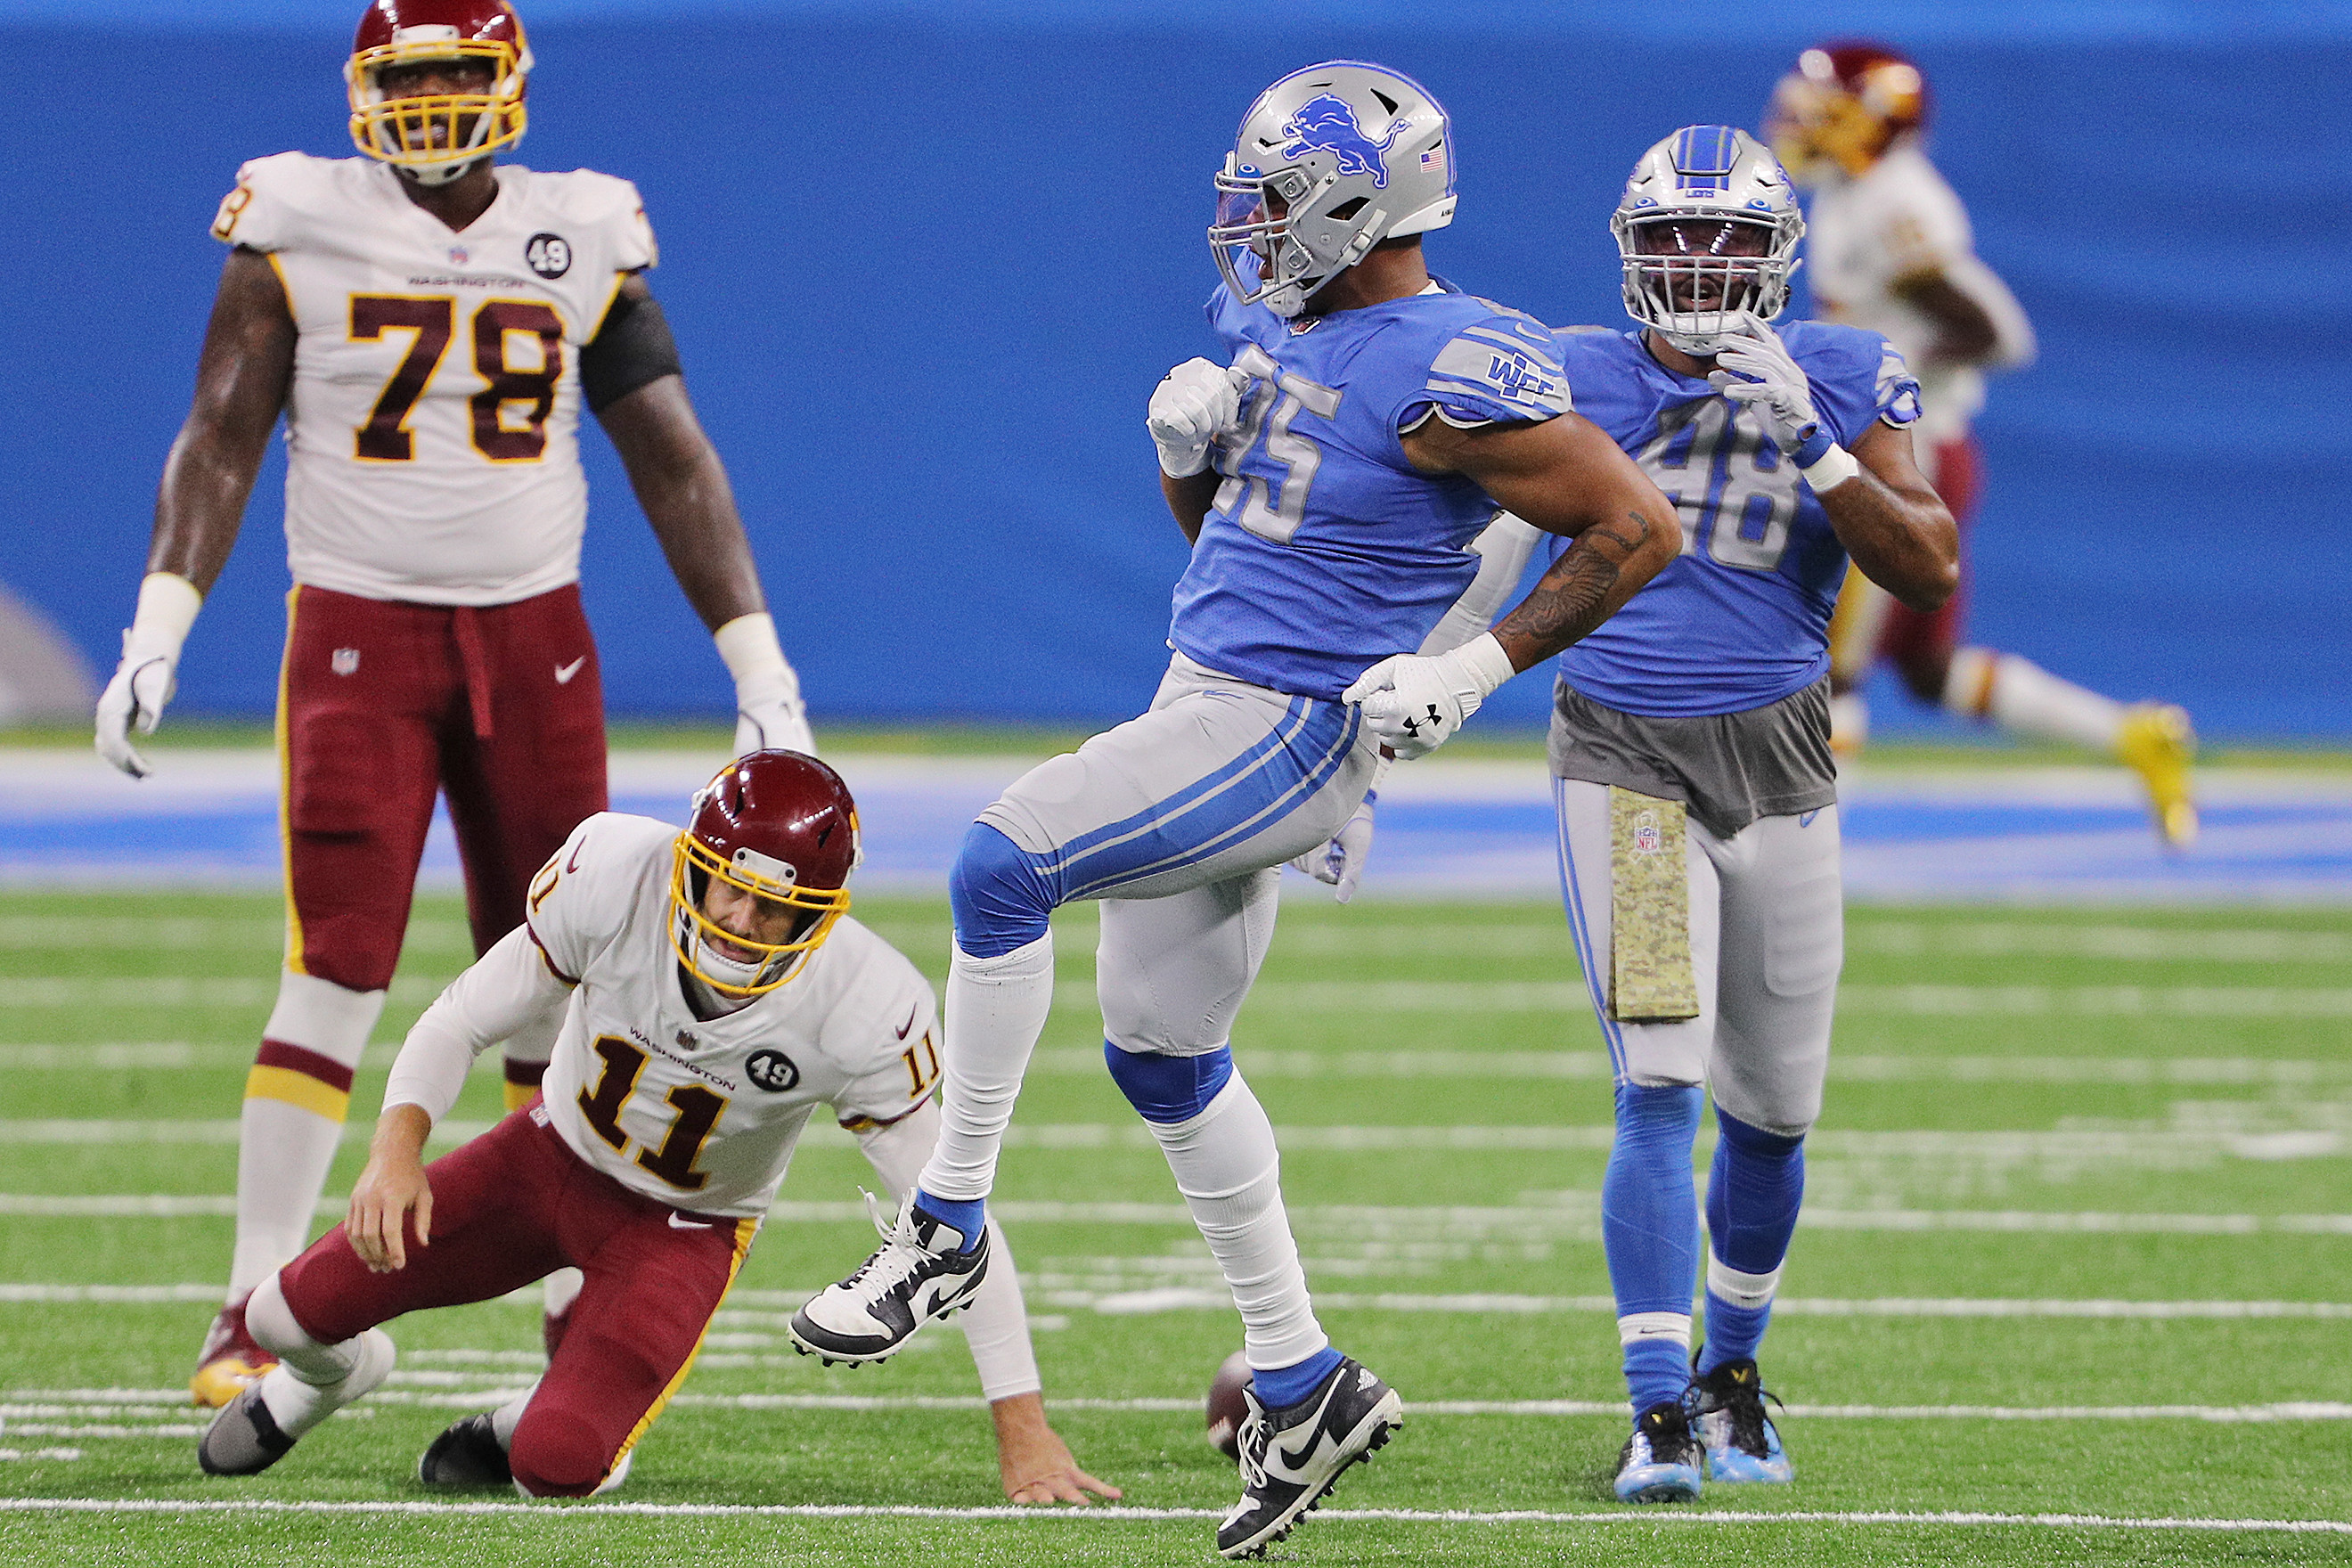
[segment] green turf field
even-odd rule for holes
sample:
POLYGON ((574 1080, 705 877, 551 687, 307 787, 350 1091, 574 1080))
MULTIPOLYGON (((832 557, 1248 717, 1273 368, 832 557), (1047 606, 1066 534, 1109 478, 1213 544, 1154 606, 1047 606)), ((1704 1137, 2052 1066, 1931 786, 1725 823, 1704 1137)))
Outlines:
MULTIPOLYGON (((1275 1554, 1305 1563, 2070 1563, 2352 1562, 2352 921, 2340 911, 1879 908, 1855 910, 1828 1111, 1811 1146, 1811 1195, 1766 1357, 1798 1483, 1639 1512, 1607 1500, 1622 1394, 1596 1224, 1609 1082, 1556 906, 1290 903, 1236 1053, 1285 1135, 1286 1192, 1328 1328, 1409 1400, 1406 1431, 1275 1554)), ((870 1247, 855 1190, 868 1171, 845 1134, 812 1138, 696 1370, 614 1500, 551 1507, 494 1495, 456 1512, 411 1479, 415 1456, 456 1411, 487 1406, 536 1371, 536 1303, 500 1301, 396 1323, 403 1370, 261 1479, 207 1481, 194 1465, 194 1414, 176 1400, 229 1252, 237 1098, 277 969, 277 902, 245 894, 127 898, 0 894, 0 1539, 12 1561, 136 1563, 1199 1563, 1236 1481, 1202 1440, 1195 1401, 1239 1329, 1159 1157, 1101 1070, 1090 1003, 1091 910, 1060 921, 1064 994, 1023 1102, 998 1196, 1027 1281, 1050 1406, 1084 1466, 1125 1488, 1134 1514, 1002 1518, 986 1419, 958 1335, 934 1329, 887 1367, 828 1371, 789 1352, 783 1315, 870 1247), (16 1507, 25 1500, 114 1500, 106 1510, 16 1507)), ((455 902, 423 903, 379 1041, 390 1042, 468 954, 455 902)), ((942 904, 871 900, 859 911, 940 977, 948 937, 942 904)), ((364 1118, 393 1050, 373 1051, 353 1102, 364 1118)), ((496 1114, 494 1071, 483 1072, 457 1117, 496 1114)), ((330 1193, 355 1172, 365 1124, 355 1123, 330 1193)))

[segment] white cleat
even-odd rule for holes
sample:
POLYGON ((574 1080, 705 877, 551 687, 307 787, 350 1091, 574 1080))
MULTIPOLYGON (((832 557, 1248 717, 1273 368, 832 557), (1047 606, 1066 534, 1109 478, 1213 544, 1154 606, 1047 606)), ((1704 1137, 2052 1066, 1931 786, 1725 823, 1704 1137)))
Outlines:
POLYGON ((812 1298, 791 1319, 787 1331, 796 1349, 826 1361, 859 1364, 884 1360, 900 1349, 923 1324, 944 1318, 970 1302, 985 1274, 990 1252, 986 1230, 974 1240, 915 1205, 911 1192, 903 1203, 895 1226, 886 1226, 869 1194, 868 1203, 885 1244, 852 1274, 812 1298))

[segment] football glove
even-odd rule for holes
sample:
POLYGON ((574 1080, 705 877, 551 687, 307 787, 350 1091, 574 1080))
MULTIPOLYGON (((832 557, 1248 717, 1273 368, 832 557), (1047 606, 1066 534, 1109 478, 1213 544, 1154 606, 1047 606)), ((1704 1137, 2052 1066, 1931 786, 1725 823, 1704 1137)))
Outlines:
POLYGON ((1155 388, 1149 404, 1146 425, 1159 448, 1160 467, 1172 479, 1200 474, 1208 465, 1210 449, 1216 437, 1238 423, 1241 395, 1250 381, 1246 374, 1197 357, 1173 367, 1155 388))
POLYGON ((1775 445, 1801 468, 1812 467, 1836 444, 1815 412, 1807 377, 1771 327, 1750 316, 1737 334, 1727 337, 1707 381, 1722 395, 1734 403, 1750 405, 1759 411, 1775 445))
POLYGON ((1326 843, 1294 858, 1287 864, 1333 888, 1336 902, 1349 903, 1359 885, 1373 836, 1375 795, 1370 793, 1335 836, 1326 843))
POLYGON ((152 769, 130 740, 131 731, 152 735, 176 687, 176 662, 203 598, 187 579, 167 573, 150 573, 142 581, 133 624, 122 633, 123 654, 117 669, 99 699, 95 713, 95 749, 105 760, 131 777, 146 777, 152 769))
POLYGON ((1365 724, 1403 761, 1426 755, 1447 741, 1489 694, 1517 671, 1492 633, 1484 633, 1457 649, 1433 657, 1393 655, 1366 670, 1342 695, 1341 701, 1360 704, 1365 724))
POLYGON ((738 757, 761 749, 785 749, 814 756, 815 747, 796 674, 782 653, 771 615, 763 612, 730 619, 714 633, 714 642, 735 683, 738 721, 733 748, 738 757))

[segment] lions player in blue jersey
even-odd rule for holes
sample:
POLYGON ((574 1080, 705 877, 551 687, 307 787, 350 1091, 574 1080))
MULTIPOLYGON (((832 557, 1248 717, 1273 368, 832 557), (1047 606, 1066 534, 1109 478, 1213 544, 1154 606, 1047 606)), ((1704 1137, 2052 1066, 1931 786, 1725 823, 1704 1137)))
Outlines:
POLYGON ((1174 598, 1171 667, 1150 711, 1028 773, 980 817, 950 876, 956 941, 948 989, 943 1135, 890 1239, 863 1268, 795 1314, 795 1342, 837 1360, 877 1360, 963 1300, 986 1261, 982 1216, 1011 1109, 1054 994, 1050 910, 1076 898, 1102 900, 1097 979, 1111 1075, 1151 1126, 1242 1315, 1253 1383, 1241 1447, 1244 1495, 1216 1534, 1224 1556, 1257 1554, 1400 1423, 1399 1398, 1375 1374, 1333 1350, 1315 1316, 1280 1196, 1273 1129, 1232 1060, 1230 1029, 1273 935, 1280 865, 1307 853, 1345 887, 1366 837, 1361 815, 1387 749, 1415 756, 1440 745, 1496 685, 1590 633, 1672 558, 1678 540, 1669 502, 1606 435, 1572 413, 1554 338, 1543 325, 1430 278, 1419 237, 1452 221, 1454 154, 1444 112, 1416 82, 1378 66, 1338 61, 1285 77, 1251 107, 1221 175, 1213 244, 1224 279, 1208 310, 1231 364, 1192 360, 1163 379, 1149 408, 1168 505, 1195 548, 1174 598), (1476 572, 1472 544, 1500 506, 1570 542, 1525 604, 1457 649, 1418 653, 1476 572))
MULTIPOLYGON (((1550 746, 1567 911, 1615 1071, 1617 1134, 1603 1185, 1603 1233, 1635 1422, 1613 1485, 1627 1501, 1680 1500, 1697 1495, 1705 1469, 1717 1482, 1788 1481, 1793 1470, 1766 1411, 1756 1358, 1802 1195, 1802 1140, 1819 1113, 1842 952, 1839 818, 1830 740, 1827 629, 1848 559, 1902 603, 1930 612, 1957 586, 1957 531, 1911 457, 1918 390, 1901 357, 1876 332, 1802 321, 1774 330, 1804 226, 1783 170, 1759 142, 1728 126, 1692 126, 1657 143, 1637 163, 1614 217, 1627 309, 1641 329, 1564 334, 1564 367, 1582 409, 1675 501, 1682 552, 1633 604, 1561 658, 1550 746), (1689 1358, 1699 1231, 1690 1160, 1705 1086, 1713 1089, 1719 1135, 1707 1185, 1705 1344, 1689 1358)), ((1504 520, 1486 541, 1490 583, 1510 574, 1539 536, 1504 520)))

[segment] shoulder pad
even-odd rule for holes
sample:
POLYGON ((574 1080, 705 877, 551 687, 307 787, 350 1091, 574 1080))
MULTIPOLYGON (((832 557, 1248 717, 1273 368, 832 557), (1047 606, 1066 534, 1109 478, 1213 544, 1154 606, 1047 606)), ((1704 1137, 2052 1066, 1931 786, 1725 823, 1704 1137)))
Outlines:
POLYGON ((579 169, 559 173, 533 172, 534 190, 561 212, 566 221, 583 226, 583 238, 592 237, 608 250, 614 271, 634 271, 657 264, 657 245, 646 215, 641 195, 632 181, 590 170, 579 169))
POLYGON ((300 152, 288 152, 248 161, 240 167, 235 187, 222 199, 210 232, 223 243, 265 251, 283 249, 299 238, 304 219, 320 208, 340 161, 319 158, 300 152))
POLYGON ((1474 419, 1504 422, 1540 421, 1572 411, 1557 342, 1549 329, 1532 318, 1512 311, 1489 315, 1460 330, 1440 348, 1431 363, 1423 394, 1441 407, 1466 414, 1474 419))

